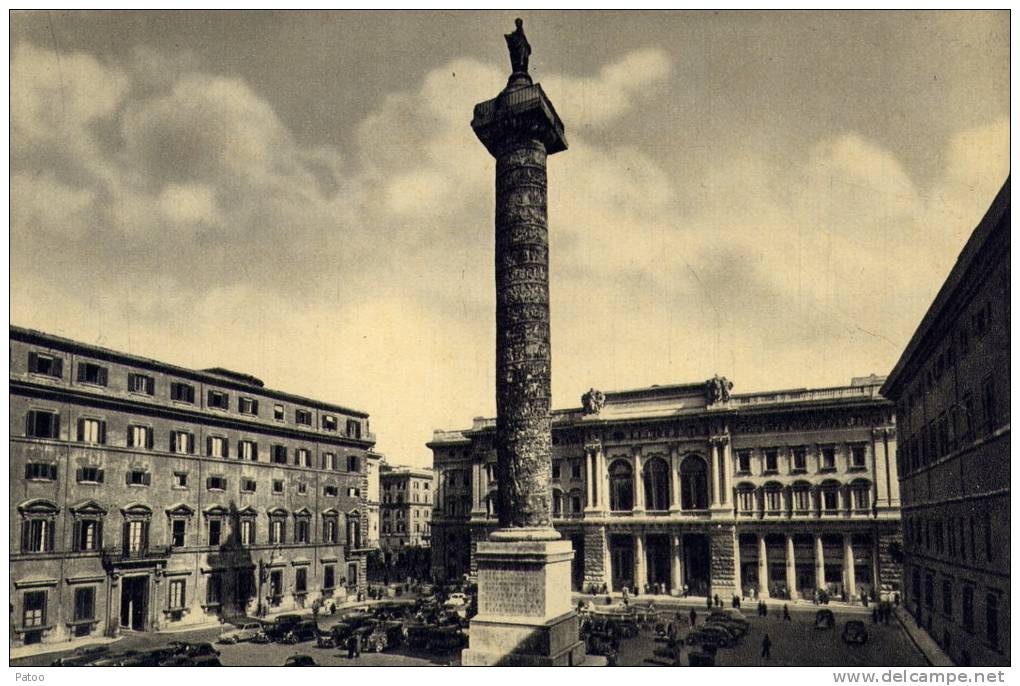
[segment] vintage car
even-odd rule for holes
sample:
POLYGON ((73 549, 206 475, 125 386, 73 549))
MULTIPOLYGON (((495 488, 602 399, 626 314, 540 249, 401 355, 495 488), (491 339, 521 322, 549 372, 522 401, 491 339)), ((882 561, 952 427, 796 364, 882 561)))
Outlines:
POLYGON ((463 593, 459 592, 455 592, 450 594, 450 595, 444 604, 445 607, 452 608, 458 608, 467 605, 468 601, 467 596, 463 593))
POLYGON ((263 625, 258 622, 248 622, 232 628, 221 633, 217 639, 217 643, 234 644, 241 642, 251 641, 263 631, 263 625))
POLYGON ((852 644, 863 644, 868 642, 868 633, 864 623, 859 620, 850 620, 845 623, 842 635, 842 639, 845 643, 852 644))
POLYGON ((76 649, 72 654, 57 659, 52 662, 50 666, 86 666, 108 657, 110 653, 108 646, 88 646, 76 649))
POLYGON ((384 621, 375 625, 365 639, 365 650, 379 653, 398 646, 403 642, 403 626, 401 622, 397 621, 384 621))
POLYGON ((827 609, 821 609, 816 612, 814 623, 814 629, 826 630, 831 629, 835 626, 835 618, 833 612, 827 609))
POLYGON ((720 629, 728 634, 732 642, 734 643, 744 635, 742 628, 723 619, 711 619, 706 622, 703 628, 720 629))
POLYGON ((302 615, 294 614, 285 614, 277 617, 270 623, 264 626, 263 632, 266 640, 275 642, 280 641, 298 624, 305 619, 302 615))
POLYGON ((312 640, 316 638, 319 632, 318 626, 316 620, 304 620, 293 626, 279 641, 285 644, 294 644, 312 640))
POLYGON ((450 652, 461 649, 467 645, 467 634, 458 627, 433 627, 427 632, 426 645, 426 650, 432 653, 443 653, 450 652))
POLYGON ((311 656, 299 654, 295 654, 287 658, 283 666, 288 667, 299 667, 318 666, 311 656))
POLYGON ((721 647, 727 647, 733 644, 733 638, 726 632, 716 627, 706 626, 702 626, 691 631, 687 636, 685 641, 688 646, 700 646, 704 649, 715 649, 721 647))

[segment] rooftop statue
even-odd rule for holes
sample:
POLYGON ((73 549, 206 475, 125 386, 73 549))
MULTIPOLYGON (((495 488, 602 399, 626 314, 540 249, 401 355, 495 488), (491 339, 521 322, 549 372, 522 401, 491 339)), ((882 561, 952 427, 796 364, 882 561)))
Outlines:
POLYGON ((528 63, 531 52, 531 47, 525 35, 523 28, 523 20, 518 17, 515 21, 515 30, 511 33, 504 35, 510 56, 513 75, 528 75, 528 63))
POLYGON ((711 379, 707 380, 705 385, 706 389, 706 396, 709 406, 718 402, 725 403, 730 401, 730 392, 733 387, 733 383, 724 377, 714 375, 711 379))

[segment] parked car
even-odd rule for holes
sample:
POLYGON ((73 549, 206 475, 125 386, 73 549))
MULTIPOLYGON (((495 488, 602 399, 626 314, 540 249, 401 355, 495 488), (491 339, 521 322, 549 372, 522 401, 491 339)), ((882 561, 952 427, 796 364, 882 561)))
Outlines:
POLYGON ((258 622, 248 622, 232 628, 221 633, 216 642, 235 644, 240 642, 251 641, 259 634, 263 632, 263 625, 258 622))
POLYGON ((718 619, 714 620, 710 619, 705 625, 706 628, 716 629, 720 629, 728 634, 733 644, 744 635, 740 629, 722 619, 718 619))
POLYGON ((110 666, 121 666, 124 661, 135 657, 141 653, 136 650, 130 650, 123 653, 113 654, 109 654, 91 663, 90 666, 101 666, 105 667, 110 666))
POLYGON ((833 612, 827 609, 821 609, 816 612, 814 625, 815 629, 819 629, 823 630, 832 629, 835 625, 835 618, 833 612))
POLYGON ((51 666, 84 666, 89 665, 96 661, 106 658, 111 654, 108 646, 87 646, 85 647, 77 648, 72 654, 55 660, 51 664, 51 666))
POLYGON ((467 645, 467 635, 458 627, 436 627, 428 630, 426 648, 429 652, 436 653, 445 653, 460 649, 467 645))
POLYGON ((845 643, 862 644, 867 643, 868 639, 868 633, 864 623, 859 620, 850 620, 846 622, 842 635, 842 639, 845 643))
POLYGON ((312 640, 316 638, 319 632, 316 620, 304 620, 293 626, 282 638, 281 642, 285 644, 294 644, 312 640))
POLYGON ((283 666, 288 667, 304 667, 317 666, 317 664, 312 657, 307 655, 297 654, 298 655, 293 655, 287 658, 283 666))
POLYGON ((700 646, 703 648, 709 648, 728 647, 733 641, 729 634, 720 629, 707 626, 703 626, 690 632, 686 638, 686 644, 690 646, 700 646))
POLYGON ((466 606, 468 602, 467 596, 463 593, 459 592, 453 592, 449 597, 444 604, 446 607, 455 608, 466 606))
POLYGON ((378 653, 399 646, 403 641, 403 627, 400 621, 388 621, 386 622, 381 622, 373 627, 371 632, 368 635, 365 644, 365 649, 378 653))
POLYGON ((264 633, 267 640, 276 642, 281 640, 298 624, 305 619, 303 616, 295 614, 285 614, 277 617, 270 623, 264 627, 264 633))
POLYGON ((158 666, 163 667, 218 667, 223 665, 219 659, 218 655, 209 654, 192 656, 184 655, 177 655, 171 656, 160 662, 158 666))

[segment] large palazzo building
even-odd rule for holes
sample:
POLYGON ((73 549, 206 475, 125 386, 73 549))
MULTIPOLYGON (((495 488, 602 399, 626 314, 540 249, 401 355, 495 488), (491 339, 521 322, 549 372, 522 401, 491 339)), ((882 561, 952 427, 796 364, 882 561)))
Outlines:
MULTIPOLYGON (((812 598, 817 588, 836 596, 891 597, 899 591, 900 522, 893 406, 878 393, 882 377, 864 377, 842 387, 731 395, 729 382, 717 377, 705 383, 653 387, 605 394, 592 390, 582 398, 583 407, 553 412, 553 517, 555 527, 574 544, 573 586, 576 590, 633 588, 704 595, 812 598)), ((432 526, 433 574, 441 580, 475 574, 474 546, 496 527, 495 420, 478 417, 469 430, 435 432, 431 442, 438 485, 432 526)))
POLYGON ((146 631, 214 621, 219 617, 308 607, 320 598, 337 597, 365 587, 366 459, 374 442, 366 413, 265 388, 258 378, 221 369, 193 370, 12 326, 9 339, 10 389, 10 587, 12 644, 56 642, 79 636, 117 633, 122 629, 146 631))
POLYGON ((380 544, 387 565, 404 548, 427 547, 430 543, 434 491, 435 493, 433 469, 382 464, 379 475, 381 499, 380 518, 381 525, 380 544))
POLYGON ((896 402, 900 441, 899 461, 903 499, 905 603, 916 619, 959 665, 1010 665, 1010 185, 1008 180, 971 236, 882 390, 896 402))

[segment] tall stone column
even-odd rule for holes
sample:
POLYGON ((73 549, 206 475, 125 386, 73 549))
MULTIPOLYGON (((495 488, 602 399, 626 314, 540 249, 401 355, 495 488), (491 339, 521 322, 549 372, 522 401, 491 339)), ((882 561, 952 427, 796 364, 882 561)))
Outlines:
POLYGON ((765 538, 762 534, 757 534, 758 552, 758 586, 760 598, 769 598, 768 568, 767 549, 765 538))
POLYGON ((634 537, 634 583, 638 590, 638 593, 644 593, 647 582, 645 543, 645 538, 644 534, 636 534, 634 537))
POLYGON ((797 595, 796 565, 794 539, 792 535, 786 534, 786 581, 788 592, 790 599, 795 599, 797 595))
POLYGON ((633 452, 633 464, 634 472, 633 476, 634 494, 634 512, 643 512, 645 509, 645 494, 643 472, 643 463, 641 447, 636 445, 632 450, 633 452))
POLYGON ((852 543, 852 538, 850 534, 843 534, 844 560, 844 575, 846 587, 845 592, 848 598, 852 600, 857 594, 854 560, 854 555, 852 543))
POLYGON ((709 479, 711 506, 713 509, 719 507, 719 476, 718 472, 719 468, 719 448, 718 439, 714 437, 710 439, 709 479))
POLYGON ((670 535, 671 551, 671 592, 678 595, 681 590, 683 583, 683 564, 681 539, 679 535, 670 535))
POLYGON ((609 477, 608 472, 608 467, 602 446, 599 444, 597 453, 598 475, 600 487, 599 498, 599 508, 600 512, 608 512, 610 508, 609 477))
POLYGON ((681 510, 679 471, 679 464, 680 460, 679 453, 679 445, 673 445, 670 449, 670 512, 678 514, 681 510))
POLYGON ((574 555, 570 541, 561 540, 551 523, 551 359, 549 313, 547 198, 546 156, 567 149, 562 123, 541 87, 527 74, 531 49, 518 18, 515 31, 505 36, 513 70, 507 85, 496 98, 476 105, 471 125, 478 138, 496 161, 495 254, 496 316, 496 433, 499 528, 477 546, 478 574, 478 613, 470 623, 470 645, 462 654, 463 665, 550 666, 577 664, 584 659, 584 646, 578 639, 578 623, 570 601, 571 561, 574 555))
POLYGON ((820 533, 814 535, 815 567, 815 588, 820 591, 825 590, 826 586, 825 579, 825 570, 824 547, 820 533))
POLYGON ((739 531, 734 531, 734 552, 733 556, 734 568, 734 591, 738 596, 743 597, 742 575, 741 570, 740 543, 740 538, 739 531))

